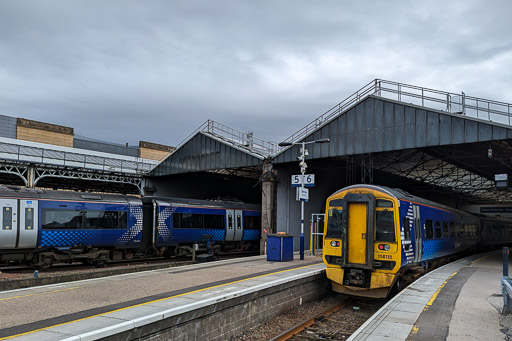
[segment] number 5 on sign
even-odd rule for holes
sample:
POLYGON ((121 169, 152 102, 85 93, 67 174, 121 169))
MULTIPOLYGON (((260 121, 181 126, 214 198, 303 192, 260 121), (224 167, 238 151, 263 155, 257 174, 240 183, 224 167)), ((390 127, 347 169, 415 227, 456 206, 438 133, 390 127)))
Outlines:
MULTIPOLYGON (((313 174, 304 174, 304 186, 307 187, 314 187, 315 185, 315 175, 313 174)), ((300 174, 296 175, 292 175, 291 178, 291 186, 294 187, 301 187, 302 183, 302 176, 303 175, 300 174)))

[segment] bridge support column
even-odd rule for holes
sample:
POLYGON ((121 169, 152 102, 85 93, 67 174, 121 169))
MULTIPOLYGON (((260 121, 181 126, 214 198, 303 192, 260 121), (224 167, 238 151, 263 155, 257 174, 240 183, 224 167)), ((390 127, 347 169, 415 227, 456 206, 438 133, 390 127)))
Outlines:
POLYGON ((35 188, 35 177, 36 175, 35 168, 33 165, 29 165, 27 168, 27 180, 26 187, 29 188, 35 188))
POLYGON ((260 254, 265 254, 266 248, 267 234, 275 232, 276 227, 275 224, 275 188, 276 172, 273 168, 272 159, 268 158, 264 160, 263 167, 263 171, 261 180, 262 186, 262 196, 261 229, 260 250, 260 254))

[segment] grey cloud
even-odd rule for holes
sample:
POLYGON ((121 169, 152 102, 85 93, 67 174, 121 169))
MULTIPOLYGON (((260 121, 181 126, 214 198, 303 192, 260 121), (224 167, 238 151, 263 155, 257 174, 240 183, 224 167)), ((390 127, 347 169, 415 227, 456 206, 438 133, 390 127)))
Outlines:
POLYGON ((511 101, 510 69, 500 64, 511 61, 511 25, 507 17, 512 6, 507 0, 489 3, 482 1, 402 1, 386 2, 364 1, 350 2, 328 1, 116 1, 23 1, 7 0, 0 4, 0 113, 72 126, 78 134, 114 142, 136 144, 139 139, 175 145, 209 118, 243 131, 253 130, 257 137, 275 141, 283 139, 373 79, 381 78, 450 91, 464 91, 470 95, 511 101))

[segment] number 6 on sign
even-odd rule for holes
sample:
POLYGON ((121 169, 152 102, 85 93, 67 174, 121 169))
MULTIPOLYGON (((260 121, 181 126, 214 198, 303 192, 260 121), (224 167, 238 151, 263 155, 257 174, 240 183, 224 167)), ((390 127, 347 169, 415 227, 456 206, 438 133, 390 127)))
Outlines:
MULTIPOLYGON (((315 175, 313 174, 304 174, 304 186, 307 187, 314 187, 315 185, 315 175)), ((302 185, 302 176, 303 175, 300 174, 296 175, 292 175, 291 178, 291 186, 294 187, 301 187, 302 185)))

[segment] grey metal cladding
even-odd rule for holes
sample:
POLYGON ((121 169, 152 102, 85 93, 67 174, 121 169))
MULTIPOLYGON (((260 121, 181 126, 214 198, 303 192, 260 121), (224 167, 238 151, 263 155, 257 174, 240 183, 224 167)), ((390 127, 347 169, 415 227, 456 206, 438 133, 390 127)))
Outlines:
POLYGON ((478 123, 478 140, 481 141, 490 141, 492 138, 492 126, 491 126, 488 124, 478 123))
POLYGON ((393 131, 394 131, 393 127, 385 127, 383 130, 383 150, 385 151, 389 151, 393 150, 394 146, 394 138, 393 131))
MULTIPOLYGON (((312 151, 308 159, 342 156, 347 155, 406 149, 440 145, 468 143, 474 142, 512 138, 512 129, 497 125, 491 122, 479 122, 461 115, 439 112, 380 98, 368 97, 339 116, 321 129, 309 135, 305 141, 327 137, 331 140, 329 144, 314 145, 308 148, 312 151)), ((295 162, 300 148, 295 146, 278 155, 273 163, 295 162)))
POLYGON ((212 138, 199 132, 186 143, 183 145, 152 171, 151 175, 158 176, 210 170, 230 168, 238 168, 256 166, 263 164, 262 160, 244 151, 212 138))
POLYGON ((452 117, 452 139, 451 143, 456 144, 464 143, 464 121, 466 121, 462 118, 456 117, 452 117))
MULTIPOLYGON (((493 129, 493 139, 503 139, 507 138, 507 132, 505 128, 494 126, 493 129)), ((509 130, 510 132, 510 129, 509 130)))
POLYGON ((473 121, 469 120, 465 120, 465 143, 469 143, 478 141, 478 122, 473 121))
POLYGON ((422 147, 426 146, 427 124, 427 115, 425 110, 419 109, 417 109, 415 114, 416 118, 415 133, 416 131, 415 147, 422 147))
MULTIPOLYGON (((320 144, 320 157, 324 158, 330 156, 329 149, 329 145, 327 144, 320 144)), ((324 126, 322 129, 321 138, 328 138, 329 136, 329 126, 324 126)))
POLYGON ((439 115, 439 143, 442 145, 447 145, 453 143, 451 142, 452 132, 451 134, 452 128, 452 117, 447 115, 439 115))
POLYGON ((0 136, 3 137, 15 139, 17 138, 17 118, 3 115, 0 115, 0 136))
MULTIPOLYGON (((384 102, 381 100, 377 100, 378 103, 383 103, 384 126, 384 128, 389 128, 394 126, 394 119, 395 117, 393 108, 394 106, 392 103, 388 102, 384 102)), ((398 120, 403 123, 403 111, 402 113, 402 118, 400 121, 398 118, 398 112, 397 115, 397 120, 398 120)))
POLYGON ((128 156, 137 157, 139 156, 139 151, 138 147, 127 147, 122 145, 105 142, 101 142, 83 139, 75 138, 73 140, 73 147, 75 148, 95 151, 128 156))
POLYGON ((438 145, 439 145, 439 114, 434 112, 429 111, 427 114, 427 145, 431 146, 438 145))

